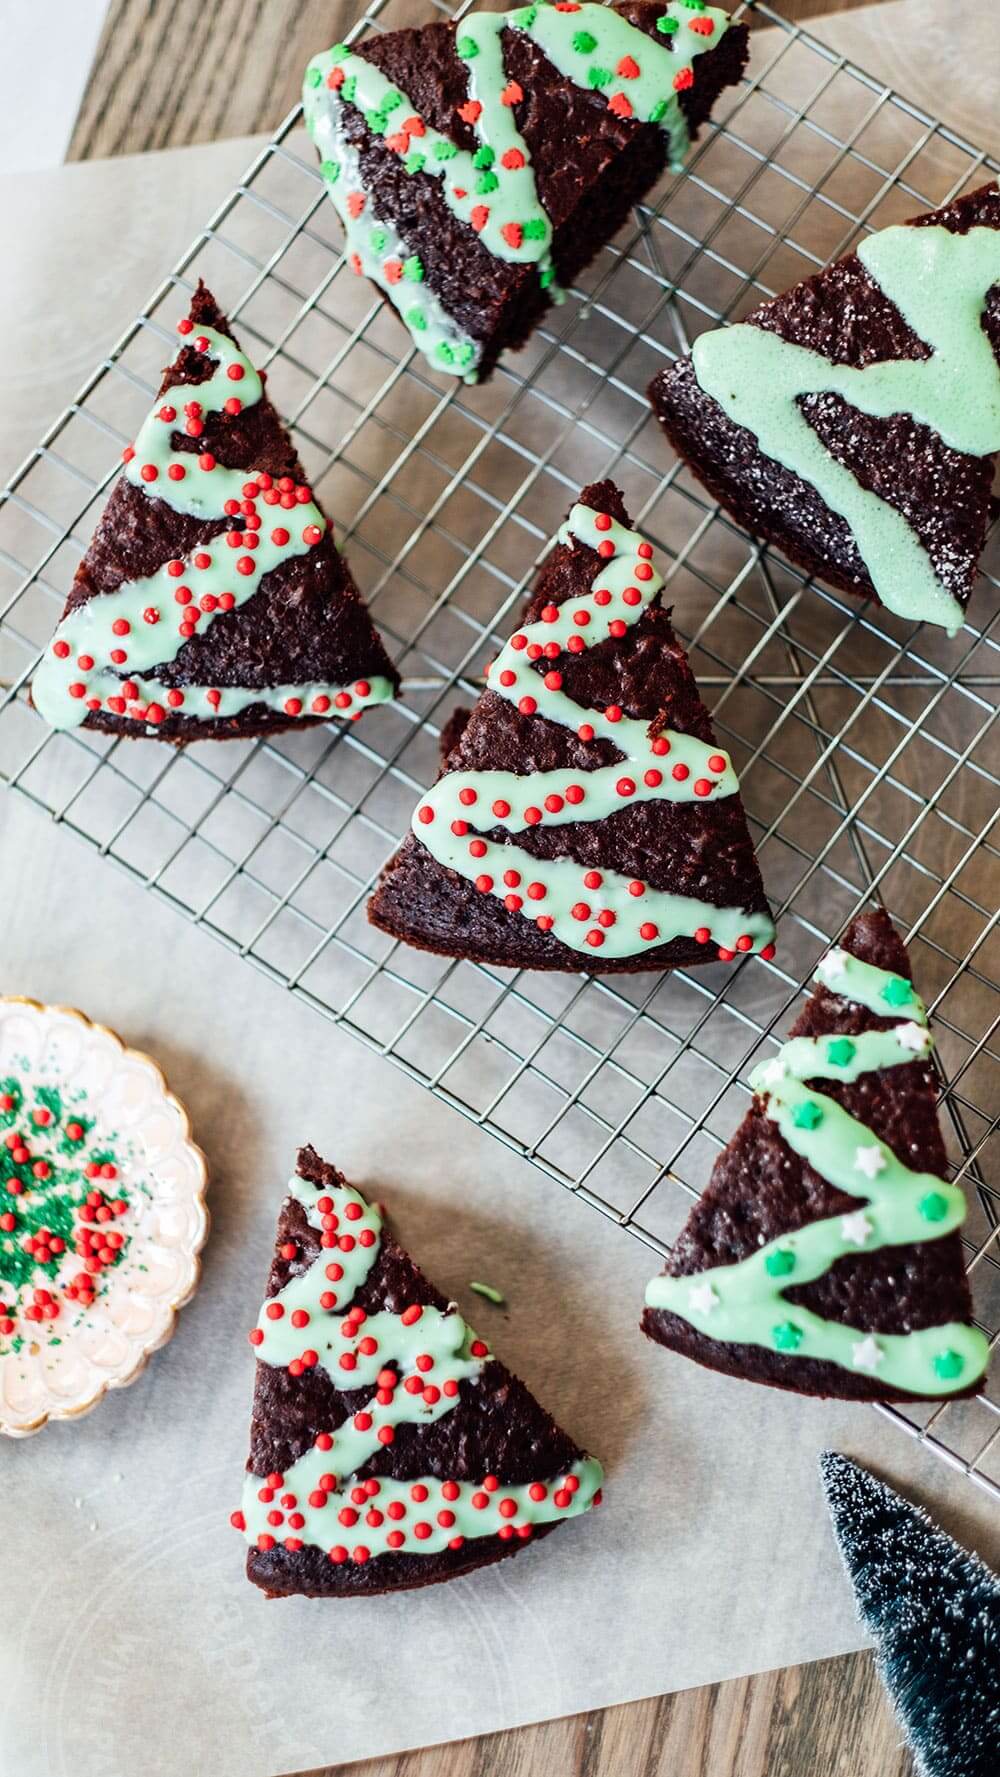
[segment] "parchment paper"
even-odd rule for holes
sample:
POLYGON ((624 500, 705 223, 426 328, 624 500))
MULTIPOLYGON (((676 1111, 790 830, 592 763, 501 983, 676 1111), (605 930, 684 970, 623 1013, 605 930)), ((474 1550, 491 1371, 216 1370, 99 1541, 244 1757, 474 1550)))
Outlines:
MULTIPOLYGON (((0 1442, 0 1772, 6 1777, 264 1776, 475 1733, 849 1650, 861 1641, 822 1507, 814 1457, 827 1443, 875 1464, 988 1557, 997 1558, 996 1515, 988 1500, 868 1409, 803 1402, 715 1377, 645 1343, 635 1330, 650 1259, 637 1244, 142 892, 85 847, 10 796, 0 798, 0 989, 79 1005, 161 1060, 210 1159, 213 1221, 201 1290, 144 1376, 77 1425, 52 1426, 27 1443, 0 1442), (608 1472, 606 1506, 515 1561, 445 1587, 371 1602, 267 1601, 243 1579, 243 1542, 227 1526, 245 1459, 253 1358, 247 1340, 267 1269, 277 1208, 297 1145, 307 1139, 390 1205, 402 1239, 608 1472), (506 1314, 469 1294, 468 1279, 483 1278, 507 1293, 506 1314)), ((6 471, 57 410, 247 161, 249 144, 232 143, 18 179, 1 192, 8 269, 0 289, 2 465, 6 471)))

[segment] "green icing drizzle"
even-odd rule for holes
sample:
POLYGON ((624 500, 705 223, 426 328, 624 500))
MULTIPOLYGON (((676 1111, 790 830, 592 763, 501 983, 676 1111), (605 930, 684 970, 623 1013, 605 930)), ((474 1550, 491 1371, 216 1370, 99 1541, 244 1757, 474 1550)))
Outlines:
POLYGON ((1000 228, 977 227, 960 236, 940 226, 903 226, 890 227, 865 239, 857 250, 864 267, 930 351, 927 358, 880 361, 859 369, 837 363, 748 322, 700 336, 691 357, 699 386, 719 403, 731 420, 750 431, 763 453, 813 485, 830 509, 846 520, 881 602, 906 619, 936 623, 955 635, 964 623, 961 605, 938 576, 923 544, 902 513, 861 484, 825 447, 798 404, 805 395, 837 394, 863 414, 883 418, 904 413, 938 433, 949 448, 981 458, 1000 449, 1000 374, 982 321, 988 292, 1000 279, 1000 228))
POLYGON ((575 1517, 599 1501, 602 1470, 594 1458, 581 1458, 563 1475, 512 1487, 485 1475, 480 1481, 381 1477, 357 1482, 358 1471, 405 1425, 430 1425, 457 1406, 463 1384, 475 1387, 491 1354, 453 1306, 446 1311, 427 1305, 357 1316, 350 1307, 379 1256, 382 1222, 379 1211, 350 1186, 319 1187, 295 1176, 288 1187, 326 1243, 318 1258, 263 1305, 253 1337, 260 1360, 299 1373, 318 1364, 337 1390, 376 1389, 365 1407, 317 1442, 278 1477, 246 1476, 241 1510, 233 1518, 249 1542, 267 1550, 280 1539, 291 1551, 310 1543, 327 1549, 332 1562, 362 1562, 386 1553, 433 1554, 480 1536, 529 1537, 533 1525, 575 1517))
POLYGON ((537 265, 541 286, 559 301, 551 255, 552 227, 540 200, 534 168, 515 113, 523 90, 505 74, 502 34, 508 28, 529 35, 560 74, 582 88, 601 92, 618 117, 659 124, 667 135, 672 166, 678 168, 690 142, 679 95, 693 83, 692 63, 717 45, 730 21, 721 7, 703 7, 695 19, 682 0, 670 0, 657 26, 669 43, 654 40, 604 4, 540 5, 505 12, 470 12, 461 21, 455 49, 467 68, 467 96, 457 115, 477 136, 476 150, 465 150, 420 117, 412 103, 373 65, 341 44, 313 59, 306 72, 303 96, 306 122, 319 150, 324 180, 346 231, 348 258, 354 269, 374 281, 402 315, 416 342, 434 366, 475 381, 481 350, 428 290, 418 305, 402 302, 398 267, 407 250, 403 239, 384 219, 373 218, 356 150, 345 136, 344 103, 357 107, 368 125, 401 159, 407 172, 437 176, 448 209, 476 232, 489 253, 506 261, 537 265), (376 245, 376 233, 386 234, 385 246, 376 245))
POLYGON ((514 635, 488 671, 489 688, 521 709, 578 732, 583 740, 606 739, 623 755, 621 761, 584 772, 570 768, 519 775, 503 770, 449 772, 438 780, 414 812, 412 831, 437 860, 581 954, 597 950, 603 958, 631 956, 685 934, 717 945, 724 961, 741 951, 768 949, 775 935, 771 916, 664 891, 609 869, 588 870, 569 857, 539 859, 518 847, 470 834, 470 826, 514 835, 535 827, 599 821, 630 803, 652 801, 688 802, 737 794, 739 782, 728 754, 694 736, 667 729, 653 735, 647 721, 629 718, 617 706, 585 711, 564 692, 555 662, 563 651, 574 653, 613 636, 623 636, 658 595, 664 581, 651 562, 652 546, 607 515, 577 504, 557 536, 560 544, 576 540, 600 552, 602 565, 589 591, 543 611, 539 620, 514 635), (553 664, 543 677, 532 664, 543 657, 553 664))
MULTIPOLYGON (((813 1091, 806 1081, 846 1080, 927 1057, 933 1045, 922 1003, 908 982, 910 1018, 886 1030, 867 1030, 850 1038, 851 1056, 844 1058, 830 1037, 796 1037, 786 1042, 774 1058, 755 1069, 750 1082, 787 1145, 833 1186, 861 1202, 857 1212, 825 1218, 769 1242, 736 1264, 709 1268, 685 1277, 655 1277, 646 1290, 647 1305, 677 1314, 711 1339, 756 1345, 830 1362, 920 1396, 949 1394, 966 1387, 984 1372, 990 1351, 985 1336, 970 1324, 950 1323, 900 1334, 866 1333, 787 1302, 783 1290, 819 1279, 843 1256, 941 1238, 962 1226, 967 1208, 962 1190, 932 1175, 910 1170, 873 1132, 830 1097, 813 1091)), ((904 981, 837 949, 820 962, 815 978, 849 1000, 890 1017, 893 986, 904 981)))
POLYGON ((255 367, 225 334, 185 321, 179 329, 215 366, 208 380, 170 393, 190 397, 182 414, 168 397, 147 416, 133 446, 125 450, 125 477, 136 487, 184 514, 207 520, 231 519, 234 529, 193 550, 189 557, 168 562, 150 577, 124 583, 115 591, 97 595, 64 615, 32 681, 32 700, 53 728, 70 729, 101 708, 153 728, 171 714, 194 715, 201 721, 222 720, 258 703, 292 716, 343 715, 355 718, 366 706, 393 698, 392 682, 380 676, 348 686, 315 683, 262 687, 174 687, 148 674, 150 668, 172 662, 190 635, 201 634, 252 599, 267 572, 322 542, 328 523, 309 493, 284 477, 276 486, 269 475, 222 467, 209 452, 196 454, 174 448, 174 434, 184 428, 189 436, 199 436, 205 415, 255 405, 264 388, 255 367))

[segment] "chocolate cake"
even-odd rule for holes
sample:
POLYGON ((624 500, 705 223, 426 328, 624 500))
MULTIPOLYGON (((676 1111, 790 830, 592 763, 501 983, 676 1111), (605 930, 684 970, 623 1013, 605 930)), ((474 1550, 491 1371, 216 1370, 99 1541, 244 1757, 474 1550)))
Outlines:
POLYGON ((350 719, 397 694, 398 678, 333 537, 332 525, 315 502, 289 436, 210 292, 200 283, 180 324, 181 350, 164 375, 156 406, 142 427, 74 579, 63 617, 33 679, 32 702, 55 728, 85 727, 116 735, 152 735, 180 746, 201 738, 247 738, 338 717, 350 719))
POLYGON ((937 1113, 927 1013, 914 987, 905 947, 882 909, 859 915, 816 970, 816 987, 779 1053, 750 1076, 757 1097, 739 1129, 716 1162, 711 1180, 674 1247, 666 1271, 649 1286, 642 1326, 648 1336, 712 1369, 802 1393, 858 1400, 908 1400, 974 1393, 980 1388, 990 1348, 974 1325, 959 1231, 967 1210, 962 1190, 945 1182, 947 1163, 937 1113))
POLYGON ((349 49, 341 44, 312 60, 305 74, 304 107, 331 197, 344 225, 348 258, 355 271, 374 280, 435 368, 475 381, 488 377, 502 351, 522 345, 547 307, 612 237, 668 164, 678 165, 723 88, 738 82, 747 59, 747 29, 702 0, 672 0, 668 5, 630 0, 613 8, 595 4, 529 5, 506 12, 467 12, 457 24, 440 22, 365 38, 349 49))
POLYGON ((779 546, 792 561, 844 592, 875 598, 903 618, 937 623, 954 635, 961 626, 990 520, 994 456, 1000 446, 1000 191, 994 182, 944 207, 865 238, 858 250, 756 310, 742 324, 702 335, 691 354, 658 373, 648 395, 669 440, 717 501, 754 535, 779 546))
POLYGON ((621 494, 611 481, 585 488, 541 571, 520 627, 488 671, 487 686, 471 714, 448 725, 442 776, 415 809, 411 833, 386 868, 368 910, 373 924, 419 948, 510 967, 617 973, 728 959, 753 949, 770 958, 774 932, 732 764, 718 744, 687 659, 661 600, 662 579, 652 562, 652 547, 631 529, 621 494))
POLYGON ((368 1596, 447 1580, 503 1559, 600 1502, 601 1466, 578 1448, 422 1273, 386 1227, 381 1209, 370 1204, 310 1147, 304 1147, 281 1211, 264 1306, 250 1337, 258 1355, 249 1458, 242 1507, 231 1519, 248 1540, 247 1576, 270 1595, 368 1596))

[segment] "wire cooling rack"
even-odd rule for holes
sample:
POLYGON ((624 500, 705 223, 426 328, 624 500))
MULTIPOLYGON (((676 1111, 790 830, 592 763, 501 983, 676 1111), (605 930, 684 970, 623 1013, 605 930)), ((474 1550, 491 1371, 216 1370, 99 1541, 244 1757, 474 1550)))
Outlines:
MULTIPOLYGON (((529 343, 482 390, 437 377, 410 348, 396 321, 351 273, 296 109, 0 498, 0 778, 292 993, 349 1030, 651 1248, 664 1253, 746 1105, 750 1061, 782 1035, 818 955, 861 904, 880 898, 903 929, 938 1033, 944 1121, 955 1173, 971 1199, 964 1235, 979 1320, 996 1344, 1000 1322, 997 1024, 1000 1020, 996 740, 998 550, 993 539, 964 632, 952 641, 836 595, 747 540, 670 457, 643 395, 653 373, 702 331, 817 269, 862 235, 996 176, 999 164, 760 4, 748 79, 726 99, 682 176, 669 176, 529 343), (369 888, 435 772, 439 731, 456 703, 473 699, 553 532, 583 482, 611 473, 624 487, 632 514, 669 566, 667 595, 725 745, 732 751, 780 932, 777 959, 635 977, 534 976, 433 958, 390 942, 364 919, 369 888), (303 730, 267 743, 200 744, 180 753, 153 743, 50 733, 28 705, 25 690, 113 476, 177 344, 173 327, 197 276, 206 278, 260 365, 410 688, 406 701, 348 729, 303 730)), ((879 1408, 1000 1499, 1000 1374, 981 1398, 924 1409, 879 1408)), ((375 0, 353 33, 413 22, 401 0, 375 0)))

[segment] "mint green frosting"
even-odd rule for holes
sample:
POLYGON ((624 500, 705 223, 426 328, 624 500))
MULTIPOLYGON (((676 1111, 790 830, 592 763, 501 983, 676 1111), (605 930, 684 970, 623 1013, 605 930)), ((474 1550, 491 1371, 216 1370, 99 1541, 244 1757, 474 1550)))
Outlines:
POLYGON ((576 540, 606 553, 593 586, 519 631, 505 646, 487 674, 490 690, 523 708, 526 697, 539 717, 611 742, 624 758, 588 772, 564 769, 520 775, 504 770, 450 772, 441 777, 413 812, 412 831, 439 863, 470 880, 524 918, 539 921, 573 950, 613 958, 632 956, 679 936, 702 933, 726 954, 769 947, 775 934, 770 916, 657 889, 611 869, 588 870, 571 858, 540 859, 517 847, 481 838, 477 829, 504 828, 511 836, 534 827, 600 821, 629 803, 652 801, 688 802, 737 794, 738 780, 728 753, 691 735, 667 729, 653 736, 648 722, 627 717, 619 710, 585 710, 530 664, 544 651, 578 650, 606 640, 613 624, 622 635, 656 598, 664 582, 651 562, 652 549, 638 534, 583 505, 576 505, 558 534, 560 544, 576 540))
POLYGON ((568 7, 540 4, 504 12, 466 12, 456 27, 456 51, 467 65, 467 95, 458 116, 476 132, 477 148, 465 149, 420 117, 413 102, 366 59, 341 45, 314 57, 307 68, 303 93, 305 120, 317 147, 329 192, 345 229, 349 261, 388 296, 433 366, 475 381, 481 350, 419 280, 412 288, 404 269, 409 253, 396 227, 372 213, 356 151, 344 133, 344 106, 349 103, 401 158, 407 173, 436 175, 449 210, 475 231, 491 255, 510 262, 537 265, 541 284, 559 301, 551 253, 552 224, 541 203, 530 152, 518 125, 515 108, 524 95, 505 71, 502 34, 508 28, 528 34, 558 71, 577 86, 600 94, 617 115, 659 125, 667 135, 672 165, 679 167, 690 141, 679 95, 691 82, 695 58, 716 46, 730 23, 722 8, 670 0, 657 24, 662 42, 652 38, 607 6, 591 3, 568 7))
POLYGON ((963 625, 962 607, 937 574, 919 537, 900 512, 866 488, 826 449, 797 403, 806 394, 834 393, 864 414, 877 417, 905 414, 938 433, 951 449, 980 457, 1000 450, 1000 374, 982 321, 988 292, 1000 279, 1000 228, 976 227, 960 236, 940 226, 888 228, 865 239, 856 251, 867 271, 930 351, 927 358, 878 361, 860 369, 834 362, 748 322, 701 335, 691 356, 700 388, 718 402, 731 420, 753 433, 761 452, 813 485, 829 508, 847 521, 878 596, 886 608, 909 620, 936 623, 954 635, 963 625))
POLYGON ((198 635, 257 594, 264 576, 283 562, 314 547, 326 533, 327 520, 311 497, 288 506, 264 501, 264 486, 253 471, 225 468, 210 455, 174 450, 174 434, 185 428, 185 402, 197 405, 195 420, 220 411, 235 397, 246 409, 260 400, 264 388, 256 369, 227 335, 203 325, 189 331, 215 367, 205 383, 178 386, 150 412, 127 456, 124 475, 138 489, 187 515, 208 520, 223 519, 227 502, 241 506, 231 523, 245 540, 234 550, 223 534, 153 574, 87 600, 64 615, 32 679, 32 700, 43 718, 59 730, 79 726, 90 711, 104 708, 151 728, 170 713, 217 721, 258 703, 290 715, 357 715, 369 705, 393 698, 392 681, 380 676, 348 686, 314 683, 268 687, 172 687, 148 675, 151 668, 173 660, 187 638, 181 627, 196 613, 198 635))
POLYGON ((297 1176, 288 1185, 312 1225, 333 1240, 305 1271, 293 1277, 260 1308, 257 1354, 261 1361, 283 1368, 308 1356, 340 1391, 374 1388, 388 1366, 398 1371, 398 1383, 316 1443, 285 1470, 277 1487, 266 1477, 247 1474, 242 1498, 242 1527, 249 1543, 271 1538, 293 1548, 309 1543, 329 1549, 332 1560, 363 1560, 387 1553, 434 1554, 463 1540, 501 1533, 529 1535, 531 1526, 575 1517, 597 1502, 603 1474, 599 1462, 584 1456, 559 1476, 511 1487, 486 1477, 459 1482, 435 1476, 356 1483, 357 1473, 404 1424, 429 1425, 455 1409, 463 1382, 475 1386, 491 1354, 454 1307, 384 1310, 356 1320, 349 1310, 381 1251, 382 1216, 348 1184, 319 1187, 297 1176))
POLYGON ((830 1097, 809 1088, 807 1080, 855 1081, 864 1074, 925 1059, 933 1045, 923 1004, 907 981, 836 949, 820 962, 815 978, 845 998, 891 1017, 902 987, 911 988, 906 1019, 887 1030, 868 1030, 849 1037, 831 1035, 792 1038, 751 1074, 751 1084, 787 1145, 833 1186, 860 1201, 858 1211, 822 1219, 767 1243, 736 1264, 712 1267, 684 1277, 658 1276, 647 1286, 646 1304, 681 1316, 706 1336, 831 1362, 922 1397, 944 1395, 966 1388, 984 1372, 990 1351, 985 1336, 974 1326, 954 1322, 898 1334, 871 1334, 825 1318, 786 1299, 783 1291, 815 1281, 843 1256, 945 1237, 962 1226, 967 1211, 963 1191, 934 1175, 909 1169, 871 1130, 830 1097))

